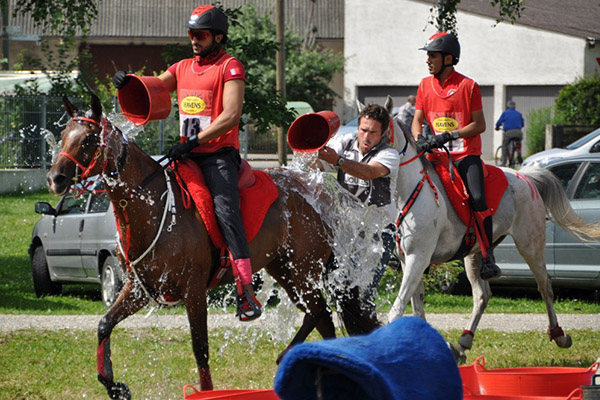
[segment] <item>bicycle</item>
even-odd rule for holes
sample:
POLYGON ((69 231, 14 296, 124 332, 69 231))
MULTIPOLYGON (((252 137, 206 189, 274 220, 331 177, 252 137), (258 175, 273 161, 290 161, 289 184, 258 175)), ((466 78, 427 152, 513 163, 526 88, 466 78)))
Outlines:
MULTIPOLYGON (((507 160, 509 168, 514 168, 521 165, 523 161, 522 154, 522 140, 517 138, 511 138, 509 141, 507 151, 507 160)), ((502 145, 496 149, 495 154, 495 166, 506 166, 502 164, 502 145)))

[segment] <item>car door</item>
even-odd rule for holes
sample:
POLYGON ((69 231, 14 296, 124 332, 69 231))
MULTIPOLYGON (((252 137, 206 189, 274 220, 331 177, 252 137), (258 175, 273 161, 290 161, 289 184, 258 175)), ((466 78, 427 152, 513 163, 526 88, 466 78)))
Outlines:
POLYGON ((112 206, 108 198, 104 192, 104 188, 100 180, 94 190, 90 195, 90 199, 87 211, 83 218, 81 229, 81 258, 83 267, 87 276, 91 278, 98 278, 100 269, 99 262, 99 255, 102 250, 107 250, 114 255, 116 246, 116 231, 114 215, 112 211, 112 206))
POLYGON ((81 196, 77 197, 72 194, 67 194, 61 200, 57 206, 57 215, 53 217, 52 228, 44 239, 44 247, 46 251, 48 266, 54 273, 58 277, 64 279, 85 277, 86 275, 82 266, 80 250, 80 243, 82 223, 87 204, 88 196, 81 196))
MULTIPOLYGON (((600 278, 600 241, 583 242, 570 233, 557 226, 554 233, 554 237, 555 279, 578 286, 585 283, 581 281, 593 280, 600 278)), ((588 162, 581 166, 579 173, 580 177, 573 180, 573 184, 569 191, 572 197, 571 204, 576 213, 587 222, 597 222, 600 218, 600 162, 588 162)))

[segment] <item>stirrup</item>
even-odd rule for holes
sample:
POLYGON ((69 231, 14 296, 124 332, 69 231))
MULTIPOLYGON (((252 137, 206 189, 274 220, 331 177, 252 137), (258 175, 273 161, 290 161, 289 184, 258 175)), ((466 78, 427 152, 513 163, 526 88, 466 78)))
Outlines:
POLYGON ((488 280, 493 278, 497 278, 501 276, 501 270, 496 264, 493 256, 489 254, 487 258, 482 259, 482 262, 480 272, 481 279, 488 280))
POLYGON ((253 296, 250 295, 248 291, 244 288, 242 296, 238 294, 236 298, 237 308, 236 316, 243 322, 251 321, 260 317, 262 313, 261 307, 262 307, 261 303, 253 296))

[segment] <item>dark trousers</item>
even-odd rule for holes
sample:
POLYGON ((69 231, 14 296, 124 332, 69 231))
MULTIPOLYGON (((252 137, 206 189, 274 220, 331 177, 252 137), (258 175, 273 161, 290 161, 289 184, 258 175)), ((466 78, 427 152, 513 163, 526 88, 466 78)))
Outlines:
POLYGON ((241 218, 238 179, 238 174, 241 161, 238 149, 227 147, 212 153, 193 153, 189 156, 202 170, 206 185, 210 192, 213 200, 215 213, 218 224, 231 253, 234 259, 251 258, 247 239, 241 218))

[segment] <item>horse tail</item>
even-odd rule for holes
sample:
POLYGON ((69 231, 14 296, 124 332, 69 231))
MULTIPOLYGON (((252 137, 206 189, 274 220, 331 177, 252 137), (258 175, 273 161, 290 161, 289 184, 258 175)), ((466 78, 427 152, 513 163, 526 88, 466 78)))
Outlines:
POLYGON ((550 215, 549 216, 557 225, 570 232, 582 241, 591 241, 600 237, 600 223, 587 223, 573 210, 565 191, 559 179, 550 170, 536 166, 526 166, 519 170, 519 173, 524 175, 532 181, 536 187, 542 198, 545 206, 550 215))

